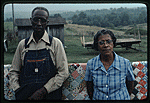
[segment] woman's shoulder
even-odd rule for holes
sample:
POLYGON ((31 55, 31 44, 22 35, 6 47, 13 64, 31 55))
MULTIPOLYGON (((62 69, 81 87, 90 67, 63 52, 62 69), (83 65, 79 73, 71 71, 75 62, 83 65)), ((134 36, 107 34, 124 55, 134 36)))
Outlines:
POLYGON ((90 63, 94 63, 98 61, 99 59, 100 61, 99 56, 99 55, 89 60, 88 61, 87 63, 89 64, 90 63))
POLYGON ((124 62, 130 62, 128 59, 117 54, 115 54, 117 60, 124 62))

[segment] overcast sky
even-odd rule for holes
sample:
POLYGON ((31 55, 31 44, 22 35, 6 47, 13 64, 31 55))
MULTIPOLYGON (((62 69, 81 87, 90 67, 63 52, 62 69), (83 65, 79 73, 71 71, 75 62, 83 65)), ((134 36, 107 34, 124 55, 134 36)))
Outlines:
MULTIPOLYGON (((46 8, 50 11, 73 11, 80 10, 78 11, 84 10, 99 9, 105 9, 116 8, 125 7, 129 8, 142 7, 146 7, 146 5, 141 3, 108 3, 110 4, 102 3, 98 3, 92 4, 88 3, 87 5, 87 3, 85 4, 81 3, 83 4, 76 3, 76 4, 74 3, 72 4, 14 4, 14 8, 15 12, 22 11, 26 11, 31 12, 33 9, 34 8, 38 6, 41 6, 46 8)), ((11 12, 12 10, 12 4, 6 4, 4 7, 4 13, 7 12, 11 12)))

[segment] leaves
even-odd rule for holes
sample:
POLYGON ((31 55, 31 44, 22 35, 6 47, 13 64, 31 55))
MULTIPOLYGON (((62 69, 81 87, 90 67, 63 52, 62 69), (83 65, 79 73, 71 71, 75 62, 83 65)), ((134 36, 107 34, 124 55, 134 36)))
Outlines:
POLYGON ((86 25, 94 26, 105 27, 109 27, 113 28, 119 26, 125 26, 135 24, 142 23, 146 23, 147 21, 147 17, 146 10, 147 12, 146 8, 141 7, 141 8, 132 9, 122 8, 123 7, 116 9, 111 8, 109 11, 109 9, 95 10, 90 10, 86 11, 82 12, 84 11, 80 12, 77 16, 77 13, 71 18, 73 22, 73 24, 86 25))

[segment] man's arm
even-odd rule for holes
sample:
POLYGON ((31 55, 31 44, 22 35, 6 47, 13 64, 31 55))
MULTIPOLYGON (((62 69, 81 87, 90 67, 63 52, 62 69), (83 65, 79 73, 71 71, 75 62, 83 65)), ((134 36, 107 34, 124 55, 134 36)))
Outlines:
POLYGON ((92 100, 93 96, 93 90, 94 92, 93 86, 93 82, 91 81, 87 81, 86 83, 87 87, 87 91, 90 99, 92 100))
POLYGON ((55 41, 53 41, 55 48, 54 50, 56 59, 55 61, 56 69, 58 70, 58 74, 54 75, 56 76, 52 78, 43 86, 47 89, 48 93, 49 93, 61 87, 63 83, 67 78, 69 75, 68 66, 67 59, 64 48, 60 40, 59 40, 55 38, 54 37, 55 41))
POLYGON ((15 91, 19 88, 20 88, 19 83, 19 78, 20 70, 22 63, 21 58, 21 54, 24 44, 24 40, 23 40, 19 42, 18 46, 14 55, 13 61, 12 62, 12 66, 9 71, 10 79, 9 81, 10 87, 11 88, 15 91))

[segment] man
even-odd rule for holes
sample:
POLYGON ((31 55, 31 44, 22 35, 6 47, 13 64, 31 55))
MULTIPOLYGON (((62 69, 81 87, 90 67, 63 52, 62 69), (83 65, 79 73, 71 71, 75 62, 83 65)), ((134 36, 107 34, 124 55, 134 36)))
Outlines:
POLYGON ((16 50, 12 63, 12 67, 10 70, 10 84, 11 88, 15 91, 15 95, 17 100, 28 100, 26 99, 33 100, 44 100, 42 99, 51 100, 61 100, 61 92, 62 88, 61 87, 66 78, 69 76, 67 60, 65 52, 62 44, 60 40, 54 37, 48 35, 45 29, 49 21, 48 20, 49 13, 47 9, 43 7, 36 7, 32 12, 32 18, 30 18, 33 30, 33 32, 29 38, 24 39, 20 41, 16 50))

